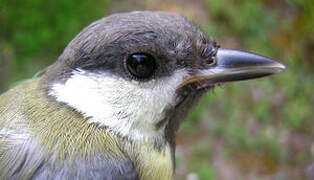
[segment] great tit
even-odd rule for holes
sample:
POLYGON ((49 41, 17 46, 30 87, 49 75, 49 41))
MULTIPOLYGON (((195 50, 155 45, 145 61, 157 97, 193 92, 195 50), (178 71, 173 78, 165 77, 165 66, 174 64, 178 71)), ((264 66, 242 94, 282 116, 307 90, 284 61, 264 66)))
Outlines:
POLYGON ((0 179, 86 179, 127 180, 142 179, 149 180, 160 179, 164 180, 173 178, 175 163, 175 138, 180 122, 185 119, 188 112, 204 93, 218 84, 261 77, 280 72, 285 69, 284 65, 264 56, 242 51, 222 48, 185 17, 167 12, 135 11, 126 13, 119 13, 108 16, 94 22, 82 30, 67 46, 57 60, 40 75, 24 82, 11 89, 0 96, 0 179))

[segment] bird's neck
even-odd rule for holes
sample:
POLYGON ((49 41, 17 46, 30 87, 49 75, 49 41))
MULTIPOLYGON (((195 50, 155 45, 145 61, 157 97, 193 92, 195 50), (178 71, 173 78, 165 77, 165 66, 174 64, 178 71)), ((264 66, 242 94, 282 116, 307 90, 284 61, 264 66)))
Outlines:
POLYGON ((166 77, 151 81, 143 82, 131 81, 112 74, 108 72, 98 73, 80 69, 75 69, 72 74, 65 82, 59 81, 44 81, 48 86, 47 93, 57 101, 65 104, 71 107, 85 117, 87 123, 94 123, 113 131, 118 135, 134 140, 139 140, 143 141, 151 139, 152 140, 163 141, 165 128, 167 121, 163 120, 168 117, 167 111, 174 108, 177 100, 176 87, 180 84, 187 73, 185 70, 176 71, 172 77, 166 77))
POLYGON ((117 158, 122 157, 128 157, 132 161, 138 172, 141 179, 172 179, 174 166, 174 161, 173 147, 165 140, 161 142, 152 140, 143 141, 141 140, 131 140, 119 136, 111 131, 94 123, 86 123, 86 119, 78 112, 72 108, 62 103, 58 102, 46 95, 44 89, 39 86, 38 80, 34 80, 28 85, 31 86, 25 96, 25 99, 30 99, 35 102, 30 102, 32 105, 31 109, 25 114, 30 121, 29 124, 35 136, 39 137, 39 143, 41 147, 45 147, 49 153, 46 154, 53 154, 53 157, 63 160, 68 158, 68 161, 79 159, 85 159, 89 161, 92 159, 94 154, 102 154, 105 156, 109 153, 117 158))
POLYGON ((123 148, 125 152, 127 152, 130 158, 135 164, 135 166, 139 174, 140 179, 148 179, 155 180, 163 179, 168 180, 173 179, 174 169, 174 163, 173 158, 174 156, 172 147, 168 143, 158 148, 154 147, 154 144, 149 143, 137 142, 124 142, 123 148))

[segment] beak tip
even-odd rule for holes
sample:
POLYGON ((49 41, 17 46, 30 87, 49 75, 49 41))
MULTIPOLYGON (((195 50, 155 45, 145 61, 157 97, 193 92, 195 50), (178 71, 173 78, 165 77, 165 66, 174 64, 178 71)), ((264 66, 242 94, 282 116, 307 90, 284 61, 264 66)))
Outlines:
POLYGON ((275 62, 274 66, 273 64, 273 68, 274 68, 276 72, 274 73, 279 73, 284 71, 286 68, 287 67, 283 64, 278 62, 275 62))

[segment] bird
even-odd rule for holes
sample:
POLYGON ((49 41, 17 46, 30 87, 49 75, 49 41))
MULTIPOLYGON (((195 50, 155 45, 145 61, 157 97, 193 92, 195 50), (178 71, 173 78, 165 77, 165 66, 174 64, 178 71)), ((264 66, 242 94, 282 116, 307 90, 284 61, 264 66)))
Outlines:
POLYGON ((263 77, 281 72, 286 68, 283 64, 265 56, 239 50, 222 48, 196 25, 185 17, 174 13, 158 11, 133 11, 112 14, 95 21, 83 29, 65 48, 55 62, 38 75, 20 83, 0 96, 0 179, 85 179, 130 180, 140 179, 149 180, 160 179, 165 180, 174 178, 176 136, 180 123, 184 121, 190 111, 197 103, 202 95, 216 86, 224 83, 263 77))

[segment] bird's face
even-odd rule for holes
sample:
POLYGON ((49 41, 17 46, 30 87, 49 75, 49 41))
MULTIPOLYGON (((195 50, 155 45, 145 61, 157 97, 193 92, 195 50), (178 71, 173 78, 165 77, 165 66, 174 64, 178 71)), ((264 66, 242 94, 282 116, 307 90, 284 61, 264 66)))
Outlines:
POLYGON ((130 13, 116 14, 99 20, 86 27, 67 47, 56 63, 49 67, 44 77, 43 85, 47 87, 49 95, 53 97, 58 101, 70 106, 79 112, 87 119, 87 123, 95 123, 114 133, 133 140, 152 139, 156 140, 165 138, 167 129, 175 130, 178 122, 204 92, 217 84, 230 81, 240 80, 264 76, 280 71, 284 66, 270 59, 257 55, 234 50, 222 49, 213 42, 209 40, 199 28, 182 16, 159 12, 134 12, 130 13))

